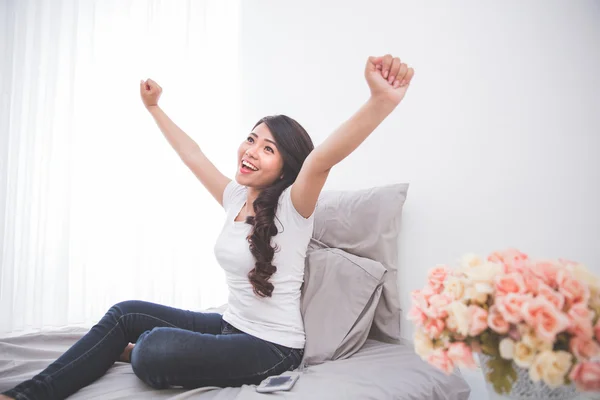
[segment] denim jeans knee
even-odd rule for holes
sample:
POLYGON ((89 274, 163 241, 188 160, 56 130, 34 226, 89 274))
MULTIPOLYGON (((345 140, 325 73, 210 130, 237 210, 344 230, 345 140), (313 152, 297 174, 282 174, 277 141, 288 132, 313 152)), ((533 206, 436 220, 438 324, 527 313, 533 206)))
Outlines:
POLYGON ((167 354, 161 354, 161 344, 168 340, 160 331, 165 328, 154 328, 154 329, 146 331, 140 335, 138 340, 135 345, 130 356, 130 360, 133 371, 138 378, 153 388, 158 389, 166 388, 168 386, 162 374, 161 367, 167 354))

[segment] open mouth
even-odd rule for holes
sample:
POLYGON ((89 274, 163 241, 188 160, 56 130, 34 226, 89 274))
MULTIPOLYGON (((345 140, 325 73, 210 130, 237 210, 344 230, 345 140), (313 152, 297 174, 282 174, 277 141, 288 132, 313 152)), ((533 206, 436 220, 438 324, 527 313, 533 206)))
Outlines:
POLYGON ((242 160, 241 165, 242 170, 249 172, 257 171, 258 169, 258 168, 249 162, 245 160, 242 160))

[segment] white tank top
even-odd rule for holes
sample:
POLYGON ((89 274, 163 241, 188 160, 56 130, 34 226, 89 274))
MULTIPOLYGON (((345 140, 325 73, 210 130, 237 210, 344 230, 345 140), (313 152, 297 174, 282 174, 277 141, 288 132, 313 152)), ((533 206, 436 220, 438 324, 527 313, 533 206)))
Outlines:
POLYGON ((216 258, 224 270, 229 290, 228 307, 223 316, 224 320, 241 331, 264 340, 291 348, 303 348, 305 341, 304 327, 300 309, 301 286, 303 282, 306 252, 313 230, 314 213, 308 218, 304 218, 293 206, 290 195, 291 185, 280 195, 275 221, 279 233, 272 238, 272 245, 277 246, 272 263, 278 270, 269 278, 274 287, 271 297, 260 297, 255 294, 247 275, 255 267, 255 260, 250 251, 247 237, 252 227, 243 221, 234 221, 247 200, 247 188, 232 180, 223 191, 223 205, 227 215, 222 231, 217 239, 214 250, 216 258))

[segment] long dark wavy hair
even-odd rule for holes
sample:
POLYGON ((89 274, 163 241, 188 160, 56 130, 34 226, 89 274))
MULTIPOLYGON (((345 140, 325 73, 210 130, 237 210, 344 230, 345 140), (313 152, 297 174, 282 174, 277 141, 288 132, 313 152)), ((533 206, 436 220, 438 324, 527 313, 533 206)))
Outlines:
POLYGON ((296 179, 306 158, 314 148, 313 142, 304 128, 296 120, 284 115, 266 116, 258 121, 253 128, 263 123, 268 127, 276 143, 284 164, 282 173, 283 177, 261 191, 253 204, 255 216, 248 216, 245 222, 253 226, 248 238, 251 252, 256 260, 255 267, 249 272, 248 277, 253 287, 254 293, 261 297, 271 297, 274 287, 269 279, 278 270, 272 263, 276 248, 271 245, 271 238, 277 234, 278 230, 275 224, 275 217, 280 196, 284 190, 290 186, 296 179))

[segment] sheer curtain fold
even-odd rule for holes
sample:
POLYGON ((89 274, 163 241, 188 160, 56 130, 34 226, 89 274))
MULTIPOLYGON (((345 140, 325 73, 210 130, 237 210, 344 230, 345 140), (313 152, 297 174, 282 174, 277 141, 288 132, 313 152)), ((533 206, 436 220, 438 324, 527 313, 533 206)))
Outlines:
POLYGON ((139 98, 139 81, 151 76, 165 88, 160 104, 202 147, 225 174, 235 171, 235 146, 228 153, 220 151, 217 139, 224 145, 243 139, 237 134, 239 116, 238 1, 76 1, 11 0, 0 4, 0 49, 5 56, 0 60, 1 81, 0 138, 0 334, 74 324, 93 324, 114 302, 136 298, 194 310, 224 303, 227 289, 211 248, 222 224, 222 210, 181 162, 144 109, 139 98), (223 132, 219 138, 205 132, 223 132))

